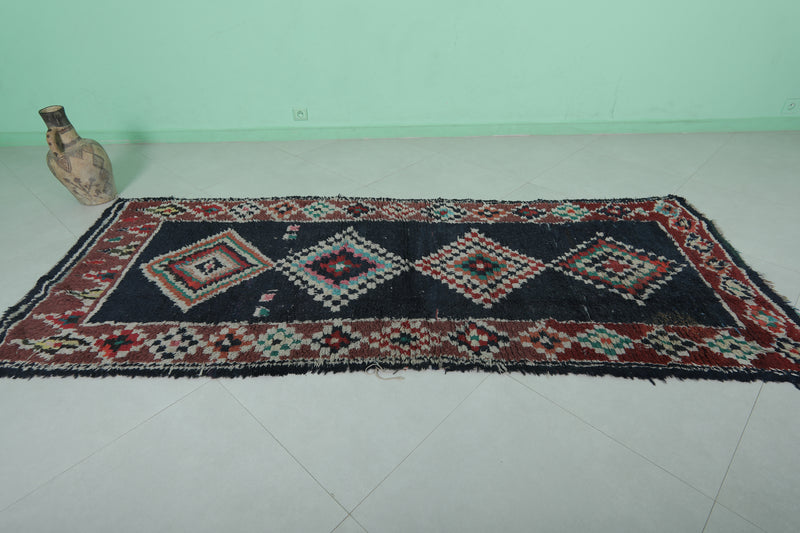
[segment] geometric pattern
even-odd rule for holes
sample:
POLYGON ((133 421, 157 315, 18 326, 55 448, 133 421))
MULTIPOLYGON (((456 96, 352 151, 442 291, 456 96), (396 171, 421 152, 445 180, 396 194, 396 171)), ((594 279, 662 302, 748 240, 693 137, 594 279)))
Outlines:
POLYGON ((403 203, 388 203, 380 209, 381 214, 390 220, 405 220, 417 213, 418 211, 403 203))
POLYGON ((372 333, 370 337, 370 346, 379 349, 382 355, 391 358, 396 358, 408 360, 425 354, 442 342, 437 335, 424 326, 420 320, 405 320, 391 323, 380 330, 372 333))
POLYGON ((260 356, 270 358, 278 359, 288 357, 292 351, 310 343, 310 339, 306 338, 292 327, 285 324, 281 324, 272 327, 258 337, 254 345, 254 349, 260 356))
POLYGON ((779 338, 774 343, 772 347, 775 351, 782 354, 795 362, 800 363, 800 343, 786 338, 779 338))
POLYGON ((659 354, 668 356, 673 362, 681 362, 682 359, 691 355, 691 351, 697 350, 697 345, 693 342, 680 336, 673 332, 668 332, 662 327, 658 327, 649 333, 641 342, 643 344, 652 348, 659 354))
POLYGON ((360 218, 374 210, 374 207, 368 203, 362 202, 357 202, 347 206, 345 210, 349 215, 355 218, 360 218))
POLYGON ((76 310, 61 314, 35 315, 38 318, 42 318, 62 330, 76 329, 83 319, 86 317, 87 313, 85 309, 76 309, 76 310))
POLYGON ((485 204, 472 211, 476 216, 484 220, 496 221, 502 219, 507 213, 506 209, 501 208, 494 204, 485 204))
POLYGON ((453 203, 440 201, 431 203, 425 210, 426 215, 436 220, 443 221, 456 221, 464 217, 467 213, 465 209, 453 203))
POLYGON ((597 213, 604 216, 612 217, 615 219, 623 220, 633 214, 633 208, 620 203, 613 202, 604 205, 595 211, 597 213))
POLYGON ((92 288, 79 290, 69 289, 64 290, 64 293, 73 296, 86 304, 90 304, 92 301, 97 300, 103 295, 105 288, 103 287, 94 287, 92 288))
POLYGON ((158 228, 158 223, 147 223, 145 224, 137 225, 120 227, 118 230, 139 235, 149 235, 158 228))
POLYGON ((363 337, 359 334, 354 332, 351 326, 347 325, 343 325, 341 321, 334 321, 333 323, 323 327, 321 331, 312 336, 310 344, 310 348, 322 358, 329 358, 333 360, 347 356, 351 351, 357 349, 361 343, 363 337))
POLYGON ((296 203, 290 200, 285 200, 272 204, 267 207, 266 211, 273 219, 282 220, 289 218, 299 210, 299 208, 296 203))
POLYGON ((188 355, 194 355, 202 344, 202 339, 195 329, 184 325, 171 327, 166 333, 158 334, 155 338, 146 340, 145 343, 157 360, 171 361, 182 360, 188 355))
POLYGON ((236 376, 397 368, 603 374, 652 379, 672 377, 800 382, 800 316, 740 259, 711 223, 680 198, 511 202, 300 197, 259 199, 119 199, 71 251, 16 305, 0 317, 0 376, 20 377, 61 375, 236 376))
POLYGON ((644 301, 657 290, 667 284, 672 277, 682 270, 683 265, 632 247, 605 236, 598 232, 593 238, 579 245, 560 258, 553 262, 555 268, 589 285, 599 289, 606 289, 634 301, 640 305, 645 305, 644 301))
POLYGON ((141 346, 146 336, 142 331, 132 328, 121 328, 114 330, 110 335, 103 335, 95 341, 94 348, 102 358, 109 360, 111 359, 124 357, 134 350, 141 346))
POLYGON ((673 218, 677 218, 681 212, 680 208, 670 201, 658 200, 654 206, 654 211, 662 214, 668 217, 673 218))
POLYGON ((536 259, 528 257, 502 245, 483 235, 477 229, 472 229, 466 234, 435 252, 417 261, 414 265, 419 271, 440 281, 463 296, 488 309, 511 292, 519 287, 544 269, 545 264, 536 259))
POLYGON ((126 258, 131 256, 137 249, 140 243, 139 241, 133 241, 123 246, 120 246, 113 248, 102 249, 101 251, 108 254, 121 258, 126 258))
POLYGON ((725 291, 744 300, 752 300, 755 296, 754 291, 749 288, 748 286, 741 282, 728 276, 722 276, 720 284, 720 288, 725 291))
POLYGON ((722 332, 715 337, 707 341, 707 346, 713 350, 727 358, 733 359, 739 363, 745 365, 751 364, 759 355, 765 351, 761 346, 756 343, 748 341, 738 336, 734 336, 727 332, 722 332))
POLYGON ((186 207, 180 204, 172 202, 167 202, 157 205, 144 208, 143 212, 154 215, 160 218, 167 219, 179 216, 189 211, 186 207))
POLYGON ((751 320, 763 328, 768 330, 773 333, 778 334, 785 332, 785 325, 779 316, 775 313, 755 304, 749 304, 746 311, 746 316, 751 320))
POLYGON ((68 355, 80 350, 91 347, 94 340, 76 334, 72 332, 66 332, 55 335, 39 339, 15 339, 11 341, 25 349, 34 351, 38 355, 47 359, 51 359, 56 355, 68 355))
POLYGON ((678 218, 673 218, 669 219, 669 223, 670 227, 677 229, 681 231, 689 232, 693 232, 697 231, 698 227, 698 223, 696 219, 691 219, 685 216, 681 216, 678 218))
POLYGON ((540 322, 535 326, 528 329, 519 335, 518 340, 523 347, 531 349, 537 353, 543 355, 547 359, 553 361, 558 360, 558 354, 562 354, 572 347, 572 343, 570 337, 564 333, 549 326, 545 328, 540 322))
POLYGON ((524 204, 514 209, 513 214, 521 217, 527 220, 533 220, 541 217, 546 214, 546 211, 540 209, 528 204, 524 204))
POLYGON ((577 222, 589 214, 589 210, 571 203, 567 202, 560 205, 556 208, 552 210, 553 214, 566 219, 577 222))
POLYGON ((302 209, 309 218, 316 219, 323 218, 336 212, 338 208, 328 202, 322 201, 317 201, 306 206, 302 209))
POLYGON ((204 349, 204 353, 209 356, 213 361, 228 360, 236 359, 239 354, 249 351, 252 347, 255 339, 255 334, 249 333, 246 327, 225 326, 217 333, 209 336, 209 341, 204 349))
POLYGON ((121 268, 115 266, 114 268, 102 271, 90 271, 83 274, 84 279, 85 279, 102 283, 109 283, 115 280, 117 275, 121 272, 121 268))
POLYGON ((707 254, 713 251, 713 243, 707 240, 703 239, 698 235, 691 232, 686 238, 685 243, 686 246, 702 254, 707 254))
POLYGON ((305 291, 325 307, 335 312, 346 306, 364 294, 408 269, 408 265, 402 258, 378 245, 360 236, 351 226, 345 230, 291 255, 276 264, 276 269, 286 275, 296 285, 305 291))
POLYGON ((247 221, 253 219, 258 213, 262 211, 262 207, 255 203, 250 201, 246 201, 233 206, 229 209, 229 213, 237 220, 242 221, 247 221))
POLYGON ((729 266, 730 266, 728 262, 722 259, 715 257, 703 257, 703 266, 707 268, 718 272, 722 274, 723 273, 728 270, 729 266))
POLYGON ((586 332, 578 334, 576 338, 580 345, 590 349, 615 361, 629 349, 634 347, 631 339, 614 331, 601 326, 597 326, 586 332))
POLYGON ((196 212, 200 215, 205 218, 210 218, 219 213, 223 212, 224 210, 222 206, 218 204, 212 203, 207 203, 203 204, 200 204, 192 207, 192 210, 196 212))
POLYGON ((159 256, 142 265, 141 269, 146 277, 157 285, 163 294, 168 297, 184 312, 197 305, 241 283, 258 275, 272 267, 273 263, 231 228, 223 232, 159 256))
POLYGON ((489 359, 502 348, 510 345, 510 341, 508 336, 482 321, 470 321, 458 329, 450 335, 449 339, 457 348, 461 352, 469 356, 485 359, 489 359))

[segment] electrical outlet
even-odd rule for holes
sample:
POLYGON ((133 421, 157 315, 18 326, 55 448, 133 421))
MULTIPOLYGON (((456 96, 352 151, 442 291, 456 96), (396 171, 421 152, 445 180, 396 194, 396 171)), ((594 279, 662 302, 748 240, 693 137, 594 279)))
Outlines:
POLYGON ((302 107, 297 107, 292 109, 293 115, 293 119, 296 121, 308 121, 308 113, 307 108, 302 107))
POLYGON ((800 114, 800 98, 796 98, 792 99, 788 99, 786 100, 782 110, 782 114, 789 115, 800 114))

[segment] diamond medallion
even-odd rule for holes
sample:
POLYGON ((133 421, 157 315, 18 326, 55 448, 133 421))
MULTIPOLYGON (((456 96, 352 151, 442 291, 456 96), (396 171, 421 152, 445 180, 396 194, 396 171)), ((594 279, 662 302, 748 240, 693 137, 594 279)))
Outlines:
POLYGON ((241 283, 258 275, 272 267, 273 263, 237 233, 231 229, 158 257, 141 266, 144 275, 151 281, 184 312, 197 305, 241 283))
POLYGON ((502 245, 485 236, 474 228, 463 236, 432 254, 417 261, 414 266, 417 270, 442 282, 455 291, 485 308, 489 308, 543 270, 546 266, 540 260, 528 257, 502 245))
POLYGON ((276 268, 325 307, 335 313, 365 293, 408 269, 407 263, 400 257, 386 250, 380 246, 360 236, 351 226, 346 230, 292 255, 278 262, 276 268))
POLYGON ((595 237, 574 248, 564 256, 551 263, 555 269, 596 288, 608 290, 634 301, 640 305, 645 305, 644 300, 666 284, 672 277, 683 269, 683 265, 659 256, 653 255, 598 233, 595 237))

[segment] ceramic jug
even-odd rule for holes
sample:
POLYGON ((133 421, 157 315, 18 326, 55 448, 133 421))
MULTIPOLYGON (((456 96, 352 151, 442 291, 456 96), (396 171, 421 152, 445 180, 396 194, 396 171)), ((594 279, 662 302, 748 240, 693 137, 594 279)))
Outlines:
POLYGON ((49 150, 47 154, 47 164, 53 174, 75 197, 83 205, 96 205, 108 202, 116 198, 117 194, 113 178, 111 162, 107 154, 100 144, 93 140, 80 138, 67 117, 62 106, 56 105, 42 108, 39 113, 48 128, 46 137, 49 150))

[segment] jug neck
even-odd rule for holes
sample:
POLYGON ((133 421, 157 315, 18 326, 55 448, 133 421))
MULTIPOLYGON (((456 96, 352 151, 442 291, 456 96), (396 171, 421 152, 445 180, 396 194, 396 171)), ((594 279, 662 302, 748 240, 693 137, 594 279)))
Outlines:
POLYGON ((67 117, 63 107, 59 105, 45 107, 38 112, 48 127, 48 139, 53 133, 58 145, 68 146, 81 139, 67 117))
POLYGON ((48 128, 61 128, 71 126, 71 124, 65 113, 63 106, 57 105, 52 105, 39 110, 40 117, 41 116, 48 128))

